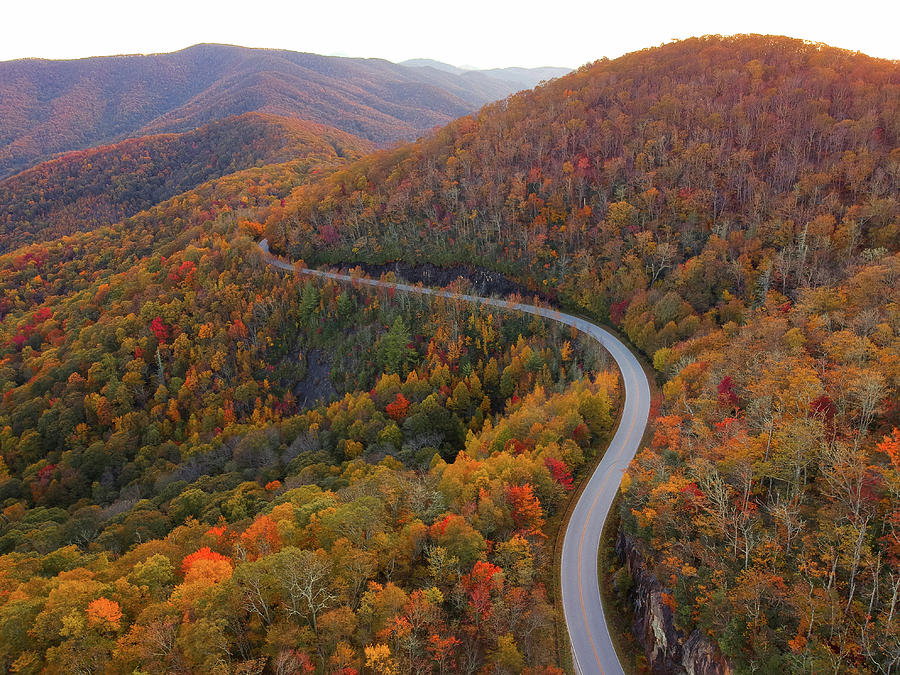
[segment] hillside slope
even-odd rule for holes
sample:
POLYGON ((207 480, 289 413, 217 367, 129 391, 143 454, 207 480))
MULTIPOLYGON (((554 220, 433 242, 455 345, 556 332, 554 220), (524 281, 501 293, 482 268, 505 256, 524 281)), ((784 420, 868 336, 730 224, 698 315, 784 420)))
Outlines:
POLYGON ((209 124, 192 132, 148 136, 83 151, 76 151, 42 163, 0 182, 0 252, 36 241, 116 222, 211 179, 252 167, 304 158, 325 161, 357 158, 374 148, 370 142, 319 124, 257 113, 249 113, 209 124))
POLYGON ((189 130, 215 120, 254 111, 305 119, 333 126, 380 144, 410 139, 514 91, 508 84, 480 75, 462 77, 433 70, 411 69, 379 59, 351 59, 285 51, 202 44, 169 54, 88 58, 73 61, 21 60, 0 63, 0 178, 54 154, 116 141, 131 136, 189 130))
POLYGON ((316 661, 343 675, 361 672, 376 658, 402 671, 446 672, 449 664, 466 662, 470 671, 527 662, 535 675, 557 675, 553 607, 549 600, 556 523, 580 469, 587 467, 612 425, 618 378, 602 371, 603 357, 556 322, 481 309, 440 298, 424 299, 316 282, 277 272, 262 261, 255 239, 266 215, 279 209, 292 188, 328 173, 327 162, 297 159, 222 176, 112 226, 32 244, 0 258, 0 669, 64 672, 312 672, 316 661), (320 600, 304 601, 297 574, 310 577, 320 600), (258 604, 247 604, 254 587, 262 592, 258 604))
POLYGON ((693 39, 600 62, 452 123, 424 140, 361 160, 314 187, 294 194, 285 213, 300 223, 286 242, 295 255, 306 257, 357 248, 360 255, 385 259, 423 254, 435 259, 470 258, 512 270, 527 269, 542 283, 600 311, 663 279, 679 286, 684 298, 701 314, 715 305, 722 290, 729 287, 752 303, 758 278, 768 269, 768 284, 784 292, 827 277, 868 248, 897 248, 900 70, 896 63, 786 38, 749 37, 693 39), (709 278, 698 278, 688 261, 706 251, 705 257, 743 259, 740 271, 723 264, 709 278))
MULTIPOLYGON (((633 541, 656 580, 655 598, 641 597, 663 614, 636 623, 635 630, 660 669, 682 668, 679 641, 663 646, 648 625, 664 620, 686 635, 710 633, 735 669, 794 672, 889 670, 900 658, 895 608, 900 573, 898 440, 900 423, 900 300, 896 288, 900 264, 900 63, 774 36, 708 37, 679 42, 596 63, 455 122, 424 140, 361 160, 314 186, 300 188, 266 224, 269 241, 308 263, 333 260, 475 261, 557 295, 562 304, 613 322, 652 360, 664 383, 656 436, 627 476, 622 533, 633 541)), ((634 591, 626 569, 614 578, 623 598, 634 591)))

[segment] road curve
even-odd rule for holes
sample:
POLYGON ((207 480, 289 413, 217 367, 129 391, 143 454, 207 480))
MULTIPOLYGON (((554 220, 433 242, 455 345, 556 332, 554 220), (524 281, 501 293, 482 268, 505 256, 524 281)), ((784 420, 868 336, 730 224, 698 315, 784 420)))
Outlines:
POLYGON ((604 675, 625 674, 616 653, 604 615, 598 579, 598 550, 603 526, 624 473, 638 448, 648 421, 650 405, 649 383, 641 366, 629 349, 608 331, 586 320, 551 309, 525 304, 428 288, 355 277, 294 266, 270 254, 266 239, 259 243, 267 263, 279 269, 346 282, 352 282, 429 295, 440 296, 534 314, 572 326, 597 340, 611 355, 620 369, 624 385, 624 403, 619 425, 601 461, 585 486, 572 513, 564 536, 561 564, 562 601, 576 672, 584 675, 595 674, 604 675))

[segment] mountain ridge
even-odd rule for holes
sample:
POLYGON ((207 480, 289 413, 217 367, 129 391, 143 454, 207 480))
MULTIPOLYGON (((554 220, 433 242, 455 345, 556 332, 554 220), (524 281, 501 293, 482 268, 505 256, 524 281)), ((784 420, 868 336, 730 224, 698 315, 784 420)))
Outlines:
POLYGON ((0 178, 59 153, 154 133, 182 132, 225 117, 256 111, 324 123, 384 146, 413 138, 515 91, 513 86, 486 76, 465 76, 407 68, 382 59, 354 59, 280 50, 255 49, 229 45, 199 44, 173 53, 94 57, 70 60, 24 59, 0 63, 0 178))

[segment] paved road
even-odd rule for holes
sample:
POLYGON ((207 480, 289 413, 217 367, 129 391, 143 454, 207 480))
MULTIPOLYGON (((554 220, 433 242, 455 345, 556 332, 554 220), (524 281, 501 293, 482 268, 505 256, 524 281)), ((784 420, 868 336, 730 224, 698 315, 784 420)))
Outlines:
MULTIPOLYGON (((614 358, 622 374, 625 397, 620 424, 603 458, 584 489, 571 515, 564 538, 561 564, 562 600, 576 671, 584 675, 595 674, 610 675, 623 673, 604 616, 598 581, 598 549, 603 525, 626 469, 637 450, 648 420, 650 404, 650 388, 642 367, 628 348, 609 332, 586 320, 554 310, 500 299, 452 293, 447 291, 379 281, 303 268, 300 273, 341 281, 393 288, 397 290, 451 298, 539 315, 574 327, 597 340, 614 358)), ((269 254, 267 242, 263 240, 259 243, 268 263, 283 270, 294 271, 294 266, 269 254)))

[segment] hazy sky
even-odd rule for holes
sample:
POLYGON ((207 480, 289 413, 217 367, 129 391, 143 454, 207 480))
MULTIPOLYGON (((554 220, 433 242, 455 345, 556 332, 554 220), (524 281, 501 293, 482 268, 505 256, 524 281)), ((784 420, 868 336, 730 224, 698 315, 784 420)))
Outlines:
POLYGON ((0 60, 28 57, 69 58, 107 54, 169 52, 203 41, 351 56, 378 57, 398 61, 419 56, 478 67, 559 65, 572 67, 606 56, 610 57, 675 39, 704 34, 773 33, 819 41, 885 58, 900 59, 900 3, 896 0, 799 0, 677 0, 633 2, 626 0, 453 0, 445 3, 426 0, 297 0, 290 2, 267 0, 149 0, 46 0, 6 1, 0 10, 6 30, 0 43, 0 60))

